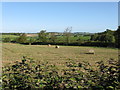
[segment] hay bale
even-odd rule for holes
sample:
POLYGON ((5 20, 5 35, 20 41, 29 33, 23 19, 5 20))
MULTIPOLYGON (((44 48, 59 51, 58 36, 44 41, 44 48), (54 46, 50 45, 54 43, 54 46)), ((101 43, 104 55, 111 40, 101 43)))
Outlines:
POLYGON ((49 47, 52 45, 48 44, 48 48, 49 47))
POLYGON ((89 54, 95 54, 95 51, 91 49, 90 51, 89 49, 89 54))
POLYGON ((57 46, 56 44, 55 48, 59 48, 58 44, 57 46))
POLYGON ((95 51, 91 49, 92 50, 87 51, 89 52, 85 54, 95 54, 95 51))

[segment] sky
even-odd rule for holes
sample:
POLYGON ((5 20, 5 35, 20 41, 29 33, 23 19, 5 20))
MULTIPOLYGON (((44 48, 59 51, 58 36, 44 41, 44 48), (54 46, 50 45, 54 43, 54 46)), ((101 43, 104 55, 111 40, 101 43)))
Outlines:
POLYGON ((120 2, 118 2, 118 26, 120 26, 120 2))
POLYGON ((72 32, 89 32, 93 33, 98 32, 102 32, 106 30, 107 29, 116 30, 118 26, 118 3, 116 2, 3 2, 2 5, 2 23, 3 29, 2 27, 2 32, 17 32, 34 33, 38 32, 41 30, 45 30, 48 32, 64 32, 67 27, 72 27, 72 32))
MULTIPOLYGON (((2 3, 0 1, 0 33, 2 30, 2 3)), ((0 35, 0 37, 1 37, 1 36, 0 35)))
POLYGON ((0 0, 3 2, 119 2, 119 0, 0 0))

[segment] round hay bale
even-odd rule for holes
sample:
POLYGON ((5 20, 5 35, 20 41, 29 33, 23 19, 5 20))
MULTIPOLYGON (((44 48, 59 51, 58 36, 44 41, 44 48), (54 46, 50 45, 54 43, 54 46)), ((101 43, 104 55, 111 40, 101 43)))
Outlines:
POLYGON ((52 45, 48 44, 48 48, 49 47, 52 45))
POLYGON ((59 48, 58 44, 57 46, 56 44, 55 48, 59 48))
POLYGON ((95 52, 92 48, 91 50, 89 50, 88 54, 95 54, 95 52))

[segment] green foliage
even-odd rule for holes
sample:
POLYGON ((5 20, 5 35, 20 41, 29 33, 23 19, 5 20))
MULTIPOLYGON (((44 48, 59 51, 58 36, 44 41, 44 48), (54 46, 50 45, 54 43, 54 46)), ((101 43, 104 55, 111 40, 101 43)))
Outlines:
POLYGON ((12 40, 8 37, 7 37, 3 39, 3 42, 10 42, 12 40))
POLYGON ((115 31, 109 30, 111 29, 106 29, 106 31, 101 34, 105 34, 114 35, 115 31))
POLYGON ((65 70, 65 75, 66 73, 67 77, 71 78, 69 79, 71 80, 66 83, 70 83, 72 84, 72 88, 73 87, 77 86, 75 87, 81 86, 82 88, 93 89, 105 89, 112 88, 112 90, 120 88, 120 87, 118 87, 120 84, 119 80, 118 82, 119 73, 118 70, 119 72, 119 67, 117 62, 116 62, 111 59, 109 62, 109 65, 106 65, 102 62, 104 61, 97 62, 98 69, 96 70, 94 70, 92 66, 88 63, 87 62, 81 63, 75 64, 77 63, 70 63, 72 62, 68 63, 68 65, 66 66, 70 67, 66 72, 65 70))
MULTIPOLYGON (((114 31, 107 29, 105 32, 97 33, 93 35, 91 35, 91 39, 89 40, 97 42, 101 42, 102 45, 103 42, 107 44, 108 43, 112 43, 114 44, 110 45, 110 47, 115 47, 115 44, 117 43, 115 43, 117 39, 116 31, 114 31)), ((106 46, 108 47, 109 45, 106 46)), ((100 46, 101 46, 101 45, 100 44, 100 46)))
POLYGON ((113 31, 108 29, 106 31, 99 33, 94 34, 86 33, 71 33, 72 27, 68 27, 68 29, 67 27, 63 33, 53 32, 46 32, 46 30, 42 30, 38 33, 38 37, 36 34, 35 37, 31 35, 32 36, 26 35, 28 34, 23 34, 18 38, 17 38, 20 33, 5 33, 2 38, 3 42, 10 42, 15 43, 17 42, 23 44, 35 45, 35 44, 39 45, 43 44, 42 45, 48 44, 57 45, 61 45, 78 46, 95 46, 104 47, 102 46, 107 47, 117 47, 119 46, 118 41, 119 41, 118 39, 119 33, 118 35, 119 31, 119 28, 117 31, 113 31), (98 44, 96 45, 97 41, 98 43, 99 41, 100 45, 98 44), (106 45, 101 45, 104 43, 106 45), (112 44, 107 44, 110 43, 112 44), (10 37, 10 41, 9 39, 10 37))
POLYGON ((48 33, 47 35, 46 30, 41 30, 40 33, 38 33, 39 40, 42 42, 46 42, 47 41, 47 37, 48 33))
POLYGON ((105 65, 103 61, 97 62, 97 67, 94 67, 89 64, 90 63, 85 62, 79 63, 81 62, 76 62, 72 61, 66 62, 66 64, 67 68, 62 70, 60 75, 58 70, 55 65, 52 65, 47 62, 45 63, 40 63, 42 62, 37 63, 31 59, 29 58, 23 57, 23 59, 19 62, 15 62, 15 64, 8 66, 4 67, 3 70, 2 81, 2 85, 4 89, 38 89, 42 88, 45 89, 62 89, 60 90, 69 89, 81 89, 79 88, 91 89, 91 90, 95 89, 104 90, 102 89, 109 90, 115 90, 120 89, 119 74, 119 70, 120 66, 117 61, 115 61, 112 59, 109 60, 109 64, 107 66, 107 64, 105 65), (93 69, 96 68, 98 69, 93 69))
POLYGON ((9 35, 5 35, 3 34, 1 39, 3 43, 4 42, 12 42, 17 40, 15 39, 19 37, 20 36, 12 35, 7 34, 9 35))
POLYGON ((28 45, 30 45, 35 42, 36 42, 36 39, 33 37, 28 37, 27 41, 26 42, 30 44, 28 45))
POLYGON ((49 37, 50 42, 56 43, 57 39, 57 36, 55 36, 55 33, 51 33, 50 38, 49 37))
POLYGON ((95 34, 96 35, 92 35, 91 38, 92 41, 96 41, 107 42, 115 42, 115 37, 112 35, 107 34, 103 34, 99 35, 95 34))
POLYGON ((81 38, 83 37, 79 37, 76 41, 77 41, 79 45, 83 43, 85 41, 81 38))
POLYGON ((118 26, 118 28, 114 35, 115 35, 115 39, 116 47, 120 48, 120 26, 118 26))
POLYGON ((22 43, 26 43, 27 39, 27 38, 26 34, 22 34, 17 40, 17 42, 22 43))
POLYGON ((91 39, 89 40, 96 41, 97 41, 98 34, 93 34, 95 35, 91 35, 91 39))
POLYGON ((98 39, 97 38, 98 41, 107 42, 115 42, 115 39, 113 35, 106 34, 102 34, 104 35, 101 35, 97 37, 98 39))
POLYGON ((3 77, 2 75, 3 83, 3 88, 8 89, 25 89, 38 88, 42 88, 46 86, 46 87, 50 86, 56 82, 53 83, 52 77, 54 77, 54 74, 55 76, 57 71, 54 70, 55 66, 54 68, 54 65, 50 65, 46 63, 42 64, 44 63, 40 64, 42 63, 36 64, 32 59, 24 57, 23 58, 21 62, 15 62, 15 64, 3 68, 3 77), (50 77, 51 75, 51 78, 48 77, 50 77))
POLYGON ((65 29, 64 33, 65 43, 68 45, 70 43, 70 39, 72 28, 73 27, 69 27, 65 29))
POLYGON ((16 35, 14 36, 18 35, 18 36, 23 33, 2 33, 2 35, 12 35, 10 36, 14 35, 12 36, 16 35))

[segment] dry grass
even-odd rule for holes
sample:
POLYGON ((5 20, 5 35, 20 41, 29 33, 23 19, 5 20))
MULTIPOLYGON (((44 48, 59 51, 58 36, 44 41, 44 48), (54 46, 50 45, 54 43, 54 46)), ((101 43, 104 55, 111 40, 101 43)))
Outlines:
POLYGON ((3 43, 2 46, 2 58, 3 66, 8 64, 11 63, 15 62, 17 60, 21 60, 22 58, 22 56, 26 56, 32 58, 37 61, 47 61, 51 63, 55 64, 59 67, 63 67, 66 61, 72 60, 77 61, 85 61, 89 62, 94 65, 95 62, 97 61, 104 60, 105 62, 111 58, 115 59, 116 61, 118 58, 118 51, 117 49, 103 48, 88 47, 76 46, 60 46, 60 48, 58 49, 55 48, 55 46, 48 47, 48 45, 23 45, 17 44, 3 43), (95 51, 95 55, 93 54, 84 54, 90 50, 91 49, 93 49, 95 51))

